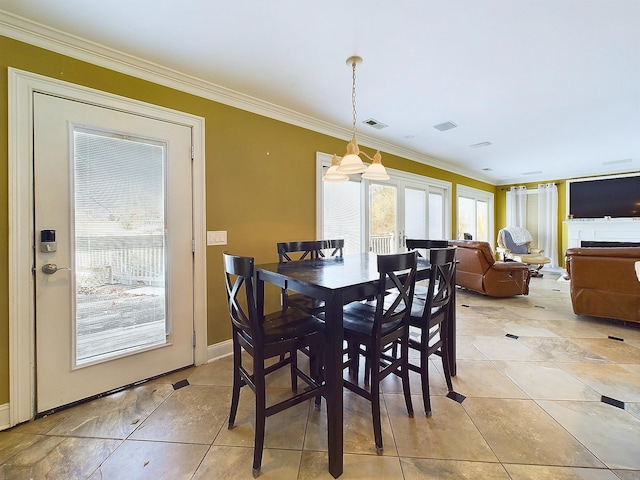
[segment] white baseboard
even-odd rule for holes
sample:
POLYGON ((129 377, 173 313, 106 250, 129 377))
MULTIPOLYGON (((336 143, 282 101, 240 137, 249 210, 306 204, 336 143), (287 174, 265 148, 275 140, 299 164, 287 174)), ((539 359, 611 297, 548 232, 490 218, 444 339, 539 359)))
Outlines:
POLYGON ((208 346, 208 352, 207 359, 208 357, 207 363, 214 361, 218 359, 233 354, 233 344, 231 338, 229 340, 208 346))
POLYGON ((0 431, 6 429, 10 427, 10 418, 9 403, 5 403, 7 404, 0 405, 0 431))

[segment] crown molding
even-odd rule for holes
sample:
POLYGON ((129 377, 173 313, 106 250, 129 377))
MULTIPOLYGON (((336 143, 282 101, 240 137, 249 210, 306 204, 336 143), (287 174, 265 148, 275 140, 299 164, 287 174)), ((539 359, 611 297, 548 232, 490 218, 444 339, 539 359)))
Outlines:
MULTIPOLYGON (((333 137, 347 139, 351 137, 351 130, 309 116, 280 106, 212 83, 198 78, 84 39, 4 11, 0 10, 0 35, 64 55, 79 60, 217 102, 333 137)), ((365 146, 489 184, 496 185, 495 181, 429 156, 359 133, 358 140, 360 144, 365 146)))

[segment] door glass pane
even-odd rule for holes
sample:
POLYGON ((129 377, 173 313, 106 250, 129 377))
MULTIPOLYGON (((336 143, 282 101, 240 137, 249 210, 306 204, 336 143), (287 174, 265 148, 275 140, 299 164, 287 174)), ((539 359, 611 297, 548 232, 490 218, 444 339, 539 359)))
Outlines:
POLYGON ((458 197, 458 238, 462 239, 470 237, 477 239, 475 235, 475 201, 476 200, 464 197, 458 197))
POLYGON ((397 187, 374 184, 370 184, 369 189, 370 215, 369 223, 370 227, 369 246, 369 251, 379 254, 383 254, 396 253, 398 248, 396 243, 397 233, 397 187))
POLYGON ((429 192, 429 239, 444 239, 444 221, 443 210, 443 195, 439 193, 433 193, 429 192))
POLYGON ((76 365, 88 364, 131 353, 137 350, 164 343, 167 335, 165 293, 165 146, 141 140, 117 138, 98 132, 76 129, 74 133, 75 221, 75 271, 76 275, 75 352, 76 365))
POLYGON ((478 200, 476 202, 476 239, 480 241, 489 241, 488 234, 488 203, 484 201, 478 200))
POLYGON ((423 239, 427 238, 426 221, 426 191, 407 188, 405 190, 405 232, 406 238, 413 239, 423 239))
POLYGON ((343 183, 334 183, 322 182, 323 194, 323 239, 345 239, 344 254, 361 253, 361 206, 360 183, 355 181, 350 181, 343 183))

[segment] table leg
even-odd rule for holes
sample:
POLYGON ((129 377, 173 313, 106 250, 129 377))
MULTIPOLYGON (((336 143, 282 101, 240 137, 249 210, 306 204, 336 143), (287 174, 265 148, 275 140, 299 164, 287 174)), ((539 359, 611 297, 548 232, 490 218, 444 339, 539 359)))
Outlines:
POLYGON ((329 471, 334 478, 338 478, 343 472, 343 397, 342 392, 343 388, 342 375, 342 347, 343 341, 342 314, 343 304, 341 295, 337 293, 330 299, 326 300, 327 357, 326 358, 327 406, 328 451, 329 461, 329 471))

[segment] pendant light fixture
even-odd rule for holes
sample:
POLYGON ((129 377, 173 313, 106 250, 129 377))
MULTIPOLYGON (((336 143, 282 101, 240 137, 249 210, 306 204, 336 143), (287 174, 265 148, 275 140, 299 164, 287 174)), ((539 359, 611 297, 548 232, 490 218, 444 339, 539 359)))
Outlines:
POLYGON ((381 155, 378 150, 372 159, 364 152, 360 152, 356 136, 357 130, 356 125, 357 121, 356 100, 356 66, 362 63, 362 58, 358 56, 352 56, 347 59, 346 64, 352 67, 352 137, 347 146, 346 154, 340 160, 334 155, 331 166, 321 180, 328 182, 344 182, 349 180, 348 175, 352 174, 363 173, 361 177, 370 180, 386 180, 390 178, 381 162, 381 155), (359 155, 361 153, 372 162, 369 166, 365 165, 359 155))

